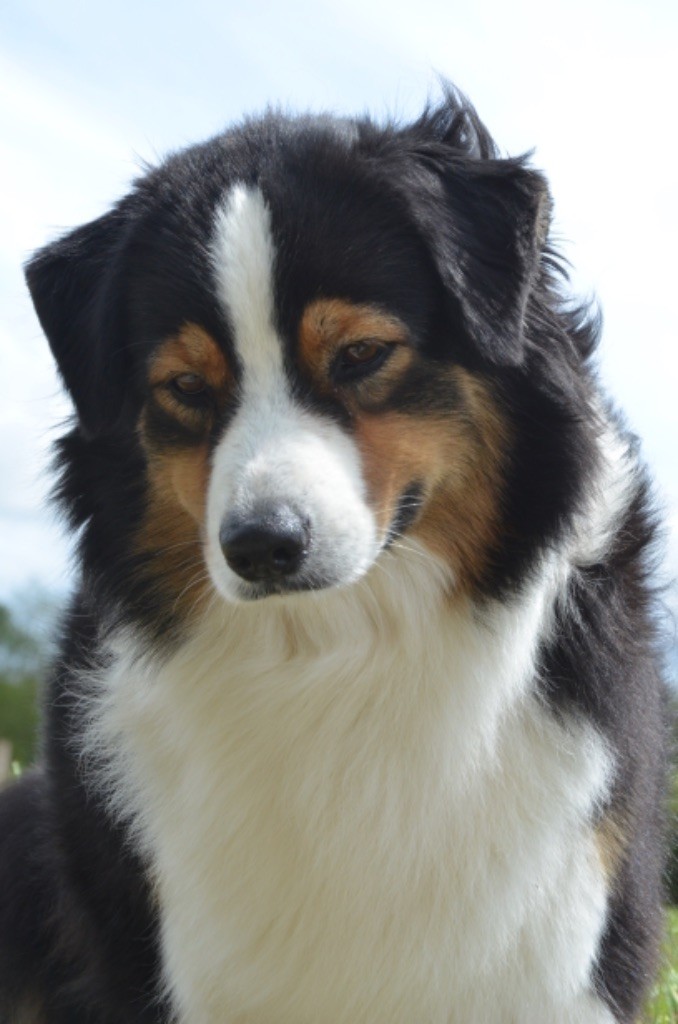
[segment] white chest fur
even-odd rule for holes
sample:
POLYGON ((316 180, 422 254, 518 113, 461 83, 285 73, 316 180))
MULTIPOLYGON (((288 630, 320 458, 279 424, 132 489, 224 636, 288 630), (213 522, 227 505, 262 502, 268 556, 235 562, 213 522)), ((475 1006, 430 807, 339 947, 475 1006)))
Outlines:
POLYGON ((444 599, 444 573, 422 551, 394 553, 362 583, 344 591, 211 611, 196 636, 163 665, 140 658, 127 638, 118 638, 113 666, 98 685, 90 740, 107 750, 120 811, 132 820, 153 868, 161 910, 165 973, 181 1024, 469 1024, 609 1022, 612 1018, 590 991, 589 974, 605 916, 605 885, 591 834, 590 818, 609 781, 610 763, 601 738, 586 724, 557 724, 532 691, 537 643, 549 629, 553 599, 564 578, 555 562, 518 602, 477 612, 444 599))

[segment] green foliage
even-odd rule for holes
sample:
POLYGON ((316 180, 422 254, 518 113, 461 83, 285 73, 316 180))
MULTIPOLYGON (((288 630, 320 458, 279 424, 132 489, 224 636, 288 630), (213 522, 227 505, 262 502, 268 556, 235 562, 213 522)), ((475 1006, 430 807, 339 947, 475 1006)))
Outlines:
POLYGON ((33 676, 27 676, 17 681, 9 682, 0 677, 0 738, 9 740, 12 745, 12 757, 22 765, 30 764, 35 759, 38 715, 37 709, 38 679, 33 676))
POLYGON ((678 909, 668 910, 667 919, 667 932, 664 953, 664 969, 655 987, 644 1018, 645 1024, 675 1024, 678 1020, 678 909))
POLYGON ((31 594, 23 602, 24 610, 13 613, 5 606, 0 605, 0 739, 8 740, 12 746, 12 758, 20 767, 29 764, 35 759, 38 716, 37 707, 40 681, 48 655, 45 623, 54 617, 54 602, 42 594, 31 594))
POLYGON ((35 675, 40 667, 40 645, 37 639, 18 625, 9 609, 0 604, 0 678, 12 682, 19 682, 28 675, 35 675))

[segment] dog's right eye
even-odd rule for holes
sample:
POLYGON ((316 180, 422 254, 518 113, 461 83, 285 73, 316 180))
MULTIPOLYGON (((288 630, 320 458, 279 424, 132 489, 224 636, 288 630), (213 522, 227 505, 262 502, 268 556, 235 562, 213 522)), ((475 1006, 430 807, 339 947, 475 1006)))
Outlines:
POLYGON ((208 397, 208 388, 206 382, 200 375, 191 373, 184 373, 172 379, 170 383, 170 389, 176 398, 188 404, 196 404, 206 401, 208 397))
POLYGON ((365 340, 351 343, 340 350, 332 369, 334 379, 339 383, 348 383, 367 376, 379 369, 392 353, 393 345, 371 340, 365 340))

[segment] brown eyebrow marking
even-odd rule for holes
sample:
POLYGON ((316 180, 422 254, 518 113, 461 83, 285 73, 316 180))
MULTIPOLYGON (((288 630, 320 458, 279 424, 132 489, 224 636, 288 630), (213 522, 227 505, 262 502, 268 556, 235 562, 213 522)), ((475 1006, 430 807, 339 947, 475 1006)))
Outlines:
POLYGON ((316 299, 305 308, 299 327, 299 350, 301 358, 313 374, 325 371, 339 346, 365 340, 374 340, 389 343, 406 343, 409 333, 405 325, 396 317, 382 311, 377 307, 367 304, 354 304, 344 299, 316 299))
POLYGON ((217 390, 226 386, 233 381, 231 370, 223 352, 213 337, 203 328, 196 324, 186 323, 177 334, 172 336, 160 344, 152 356, 149 365, 149 382, 153 388, 166 383, 174 377, 183 373, 194 373, 203 377, 209 386, 217 390))
MULTIPOLYGON (((192 323, 186 323, 177 334, 170 336, 158 345, 148 362, 148 380, 153 394, 147 404, 148 411, 158 407, 174 419, 200 435, 204 434, 213 419, 214 411, 223 406, 234 389, 235 383, 231 368, 225 355, 216 341, 204 328, 192 323), (203 379, 210 394, 212 408, 194 408, 182 403, 170 386, 172 380, 184 374, 196 375, 203 379)), ((143 428, 148 425, 142 417, 142 431, 150 441, 149 431, 143 428)))

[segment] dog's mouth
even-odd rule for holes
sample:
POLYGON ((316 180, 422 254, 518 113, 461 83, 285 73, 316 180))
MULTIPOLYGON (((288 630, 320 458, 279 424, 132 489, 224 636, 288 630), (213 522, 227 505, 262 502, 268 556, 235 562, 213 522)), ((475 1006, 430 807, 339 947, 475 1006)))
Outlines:
POLYGON ((237 598, 244 601, 258 601, 270 597, 282 597, 291 595, 328 589, 340 585, 341 581, 317 575, 309 575, 298 579, 278 580, 271 580, 239 583, 237 587, 237 598))

